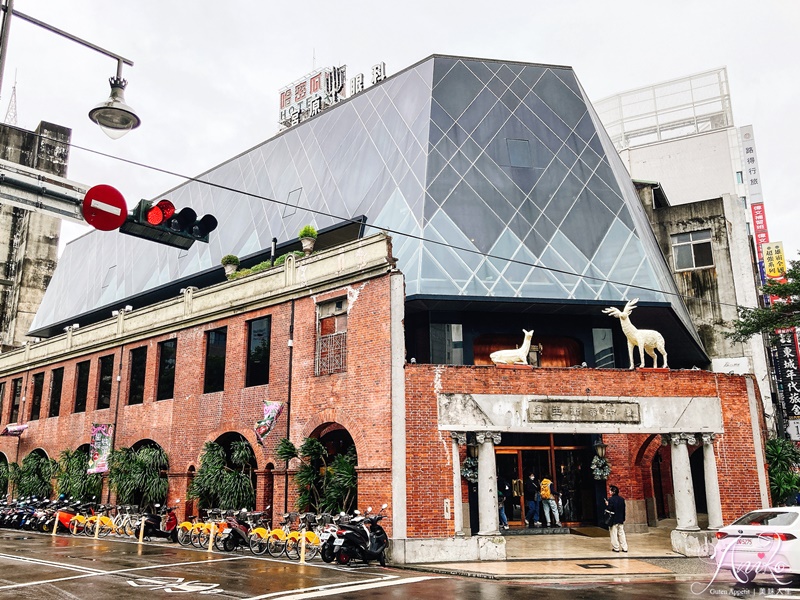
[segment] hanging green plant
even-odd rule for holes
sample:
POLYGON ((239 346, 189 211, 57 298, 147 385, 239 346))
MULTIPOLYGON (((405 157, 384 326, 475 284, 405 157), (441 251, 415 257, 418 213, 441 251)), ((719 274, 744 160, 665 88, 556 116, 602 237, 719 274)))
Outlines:
POLYGON ((478 460, 474 457, 467 457, 462 464, 461 471, 461 476, 470 483, 477 483, 478 479, 478 460))
POLYGON ((591 466, 592 473, 595 480, 607 480, 611 473, 611 463, 605 458, 596 456, 592 459, 591 466))

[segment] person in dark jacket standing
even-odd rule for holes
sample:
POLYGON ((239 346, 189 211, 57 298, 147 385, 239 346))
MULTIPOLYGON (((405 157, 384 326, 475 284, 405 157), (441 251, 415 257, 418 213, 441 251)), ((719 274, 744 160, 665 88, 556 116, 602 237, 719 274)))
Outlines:
POLYGON ((607 511, 613 513, 609 526, 612 549, 615 552, 628 552, 628 546, 624 530, 625 512, 625 499, 619 495, 619 487, 612 485, 610 487, 611 497, 605 500, 607 507, 607 511))

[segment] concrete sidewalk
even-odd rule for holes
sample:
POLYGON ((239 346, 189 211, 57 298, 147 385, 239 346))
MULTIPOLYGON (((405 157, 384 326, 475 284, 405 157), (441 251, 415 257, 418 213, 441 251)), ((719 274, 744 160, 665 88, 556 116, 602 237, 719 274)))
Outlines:
POLYGON ((508 560, 413 564, 405 565, 406 568, 435 573, 508 580, 519 579, 549 581, 577 581, 679 580, 706 580, 714 574, 715 566, 710 559, 688 558, 671 550, 670 535, 675 523, 667 521, 645 533, 627 535, 629 553, 612 552, 608 531, 597 528, 592 537, 571 533, 567 535, 505 535, 508 560))

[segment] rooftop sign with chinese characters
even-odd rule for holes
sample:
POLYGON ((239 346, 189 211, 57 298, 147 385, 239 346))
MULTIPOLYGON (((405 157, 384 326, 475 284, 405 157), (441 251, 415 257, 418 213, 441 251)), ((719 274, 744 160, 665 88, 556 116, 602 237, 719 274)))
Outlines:
MULTIPOLYGON (((346 65, 338 67, 325 67, 314 71, 280 90, 279 111, 279 124, 283 127, 290 127, 318 114, 323 110, 339 102, 347 97, 345 86, 346 78, 346 65)), ((385 63, 381 62, 373 66, 371 72, 371 80, 373 85, 386 78, 385 63)), ((350 79, 350 97, 364 90, 364 74, 359 74, 350 79)))
POLYGON ((346 97, 345 87, 346 65, 339 67, 325 67, 314 71, 280 90, 279 111, 279 124, 284 127, 289 127, 315 115, 346 97))
POLYGON ((438 429, 453 431, 474 431, 480 429, 526 433, 552 432, 593 433, 723 432, 721 404, 718 397, 654 397, 558 396, 449 393, 438 395, 438 429))

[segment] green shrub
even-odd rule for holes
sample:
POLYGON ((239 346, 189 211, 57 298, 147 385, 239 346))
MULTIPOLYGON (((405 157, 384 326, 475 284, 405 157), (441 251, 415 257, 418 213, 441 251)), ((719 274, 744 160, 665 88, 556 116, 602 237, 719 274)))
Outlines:
POLYGON ((313 226, 309 225, 305 225, 300 231, 298 235, 299 238, 311 238, 316 239, 318 234, 317 230, 313 226))
POLYGON ((222 266, 230 265, 234 265, 238 267, 240 263, 239 258, 235 255, 229 254, 222 257, 221 262, 222 266))

